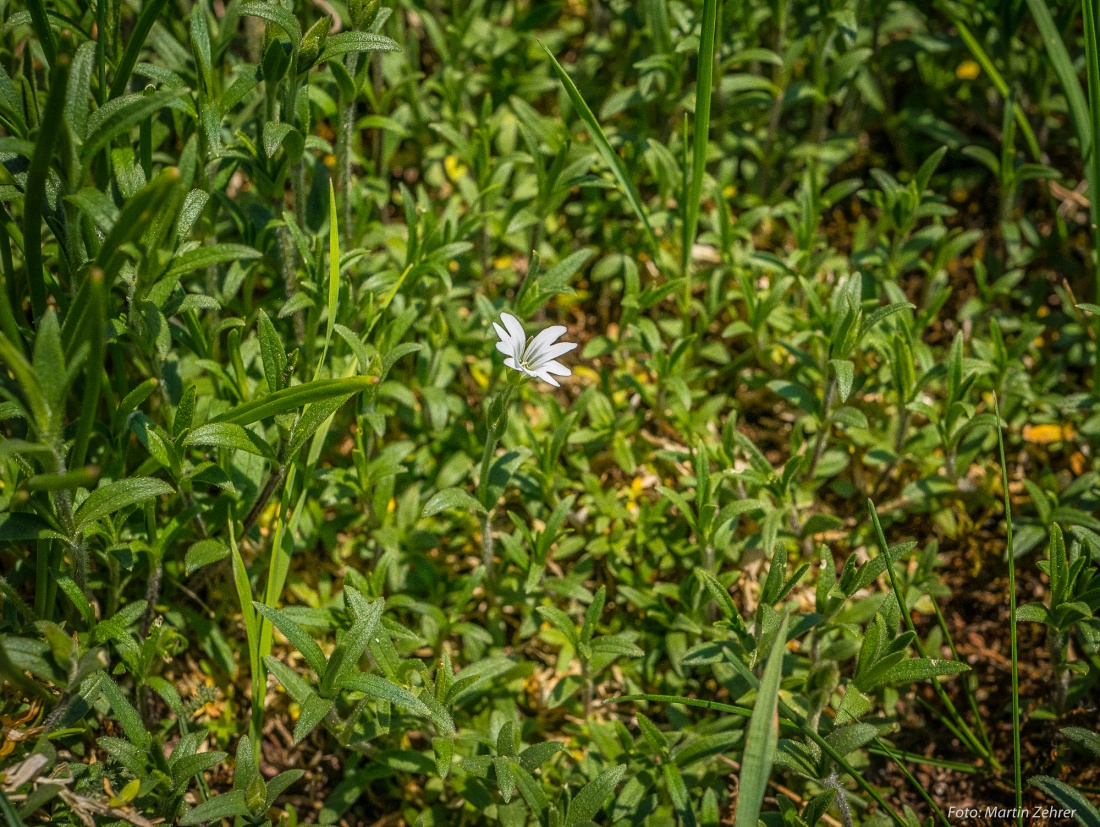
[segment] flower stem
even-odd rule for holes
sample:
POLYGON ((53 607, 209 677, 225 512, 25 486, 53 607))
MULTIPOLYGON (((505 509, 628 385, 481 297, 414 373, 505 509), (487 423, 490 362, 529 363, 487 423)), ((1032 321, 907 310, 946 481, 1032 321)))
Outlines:
POLYGON ((491 573, 493 558, 493 543, 491 517, 495 502, 489 503, 489 480, 493 459, 498 445, 506 426, 509 403, 515 386, 509 385, 490 401, 487 411, 486 439, 483 451, 478 482, 477 497, 485 509, 482 527, 483 531, 482 536, 483 563, 487 577, 491 573))

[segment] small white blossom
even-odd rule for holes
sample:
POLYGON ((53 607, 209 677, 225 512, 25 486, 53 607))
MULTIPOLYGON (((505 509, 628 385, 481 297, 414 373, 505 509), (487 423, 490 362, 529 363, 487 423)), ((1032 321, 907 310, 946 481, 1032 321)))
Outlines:
POLYGON ((501 313, 502 326, 494 322, 494 327, 500 340, 496 344, 497 349, 507 357, 504 362, 505 366, 518 371, 530 377, 537 378, 555 387, 561 387, 553 376, 571 376, 570 369, 555 359, 578 347, 576 343, 565 342, 555 343, 566 331, 566 327, 558 325, 549 327, 536 335, 529 343, 520 321, 509 313, 501 313))

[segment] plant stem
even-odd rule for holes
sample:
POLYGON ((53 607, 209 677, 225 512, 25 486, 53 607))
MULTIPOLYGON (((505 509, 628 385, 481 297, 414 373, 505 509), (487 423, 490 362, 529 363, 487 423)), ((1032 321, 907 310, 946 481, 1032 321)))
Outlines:
POLYGON ((482 542, 483 562, 487 578, 491 572, 493 559, 493 545, 491 519, 494 503, 489 503, 489 479, 493 458, 507 421, 508 406, 515 386, 509 385, 488 404, 486 438, 481 461, 477 492, 477 497, 485 509, 482 526, 483 530, 482 542))

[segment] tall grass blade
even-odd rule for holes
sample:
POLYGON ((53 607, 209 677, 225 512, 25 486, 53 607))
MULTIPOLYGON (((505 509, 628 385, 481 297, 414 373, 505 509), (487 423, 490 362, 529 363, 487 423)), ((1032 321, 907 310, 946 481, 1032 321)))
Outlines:
POLYGON ((681 273, 684 278, 683 311, 687 311, 692 291, 692 281, 690 275, 693 245, 697 228, 708 144, 716 45, 716 28, 717 0, 704 0, 701 38, 698 59, 698 74, 696 88, 696 102, 690 183, 684 195, 684 214, 681 259, 681 273))
POLYGON ((73 467, 82 467, 85 460, 99 400, 106 348, 107 300, 104 273, 97 268, 88 277, 81 293, 86 293, 89 309, 79 335, 81 340, 88 343, 90 348, 84 372, 85 384, 75 439, 69 464, 73 467))
POLYGON ((330 217, 329 240, 329 276, 327 300, 327 309, 328 317, 327 321, 324 346, 314 374, 314 379, 318 377, 327 356, 327 352, 330 346, 336 317, 340 286, 339 282, 340 264, 339 228, 337 218, 337 211, 335 193, 331 179, 329 185, 330 190, 329 209, 330 217))
POLYGON ((131 33, 129 34, 125 51, 116 71, 110 90, 110 98, 116 98, 125 91, 133 70, 137 62, 146 39, 154 23, 167 4, 167 0, 149 0, 144 6, 131 33))
POLYGON ((1092 143, 1091 119, 1089 106, 1079 80, 1077 72, 1048 6, 1045 0, 1026 0, 1029 9, 1039 31, 1051 65, 1062 87, 1082 152, 1087 156, 1092 143))
POLYGON ((250 737, 257 750, 261 742, 266 675, 265 667, 259 655, 259 628, 256 613, 254 609, 250 582, 246 568, 236 543, 234 527, 231 522, 228 528, 231 552, 231 561, 234 583, 245 627, 251 674, 251 700, 250 737))
MULTIPOLYGON (((1092 151, 1100 140, 1100 51, 1098 47, 1097 21, 1095 0, 1082 0, 1084 15, 1084 32, 1086 51, 1086 74, 1087 78, 1091 137, 1088 154, 1087 173, 1089 177, 1090 214, 1093 231, 1093 257, 1096 288, 1094 294, 1096 301, 1100 304, 1100 227, 1098 221, 1100 206, 1097 194, 1100 189, 1100 153, 1092 151)), ((1100 352, 1094 355, 1094 390, 1100 386, 1100 352)), ((1100 348, 1100 316, 1096 321, 1097 341, 1100 348)))
POLYGON ((994 396, 995 411, 997 418, 997 430, 999 457, 1004 503, 1006 534, 1006 549, 1008 568, 1010 622, 1010 645, 1013 737, 1013 762, 1017 824, 1022 824, 1022 777, 1021 756, 1018 651, 1017 628, 1017 594, 1015 574, 1015 559, 1012 528, 1012 516, 1002 430, 1002 421, 998 399, 994 396))
POLYGON ((659 246, 638 191, 626 170, 621 159, 614 150, 598 121, 573 81, 551 52, 544 46, 547 55, 575 110, 589 130, 598 151, 608 166, 619 187, 643 226, 644 234, 655 255, 659 253, 659 246))
POLYGON ((56 44, 43 0, 28 0, 27 9, 30 15, 32 27, 48 62, 53 65, 57 57, 56 44))
MULTIPOLYGON (((956 28, 961 38, 982 70, 989 78, 1000 95, 1007 103, 1010 99, 1010 90, 1008 84, 964 21, 945 7, 945 12, 956 28)), ((1011 103, 1015 119, 1036 162, 1041 162, 1041 153, 1036 136, 1019 103, 1011 103)))
POLYGON ((33 317, 37 321, 46 310, 46 290, 42 254, 42 225, 46 204, 46 186, 51 161, 61 131, 62 117, 65 103, 70 61, 69 55, 61 54, 56 56, 51 74, 50 87, 26 181, 24 208, 24 253, 33 317))
POLYGON ((768 658, 746 734, 735 817, 735 827, 756 827, 771 771, 777 747, 779 722, 777 713, 778 697, 782 673, 783 657, 786 652, 788 617, 784 615, 768 658))

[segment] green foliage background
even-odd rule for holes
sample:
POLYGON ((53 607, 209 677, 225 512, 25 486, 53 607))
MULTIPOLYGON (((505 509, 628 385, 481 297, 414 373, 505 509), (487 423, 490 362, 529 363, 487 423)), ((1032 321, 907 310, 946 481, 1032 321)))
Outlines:
POLYGON ((1094 720, 1100 660, 1096 271, 1086 180, 1100 180, 1100 73, 1093 3, 860 0, 616 0, 425 2, 249 0, 0 2, 0 679, 0 812, 6 824, 247 824, 768 825, 948 823, 947 807, 1056 803, 1097 825, 1094 720), (561 390, 517 380, 493 345, 501 311, 579 343, 561 390))

